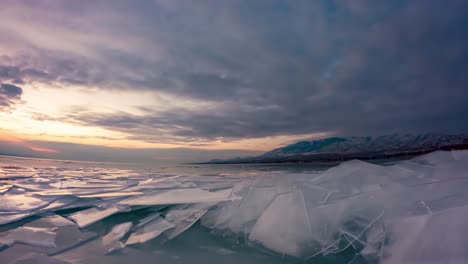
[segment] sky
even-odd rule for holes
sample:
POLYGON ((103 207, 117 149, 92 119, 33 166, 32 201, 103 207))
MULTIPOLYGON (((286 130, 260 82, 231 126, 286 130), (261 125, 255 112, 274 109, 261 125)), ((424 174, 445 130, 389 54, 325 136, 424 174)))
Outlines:
POLYGON ((188 161, 253 155, 303 139, 316 139, 331 136, 361 136, 400 133, 467 133, 468 127, 468 1, 460 0, 303 0, 211 0, 189 1, 167 0, 138 1, 106 0, 42 0, 2 0, 0 6, 0 154, 66 159, 144 162, 188 161))

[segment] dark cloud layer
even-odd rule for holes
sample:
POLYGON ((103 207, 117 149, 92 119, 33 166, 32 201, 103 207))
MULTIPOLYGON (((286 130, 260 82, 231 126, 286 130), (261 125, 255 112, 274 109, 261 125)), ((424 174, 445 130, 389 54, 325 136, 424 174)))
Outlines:
POLYGON ((22 92, 23 92, 21 88, 17 86, 9 84, 0 84, 0 110, 3 110, 8 109, 21 99, 22 92))
POLYGON ((174 109, 165 112, 148 110, 143 117, 124 113, 106 114, 86 113, 64 115, 64 120, 103 127, 128 133, 134 138, 149 141, 201 144, 211 139, 232 140, 277 135, 287 135, 329 131, 344 135, 355 134, 361 135, 427 131, 446 132, 467 132, 468 124, 465 120, 468 113, 468 2, 460 0, 336 1, 222 1, 201 1, 120 1, 26 2, 31 13, 54 13, 49 20, 33 16, 30 22, 47 23, 50 29, 82 36, 74 50, 59 50, 44 41, 39 44, 17 37, 26 48, 17 55, 4 54, 0 59, 0 79, 16 83, 35 82, 83 85, 111 89, 142 90, 168 93, 174 96, 220 104, 215 110, 202 108, 191 111, 174 109))

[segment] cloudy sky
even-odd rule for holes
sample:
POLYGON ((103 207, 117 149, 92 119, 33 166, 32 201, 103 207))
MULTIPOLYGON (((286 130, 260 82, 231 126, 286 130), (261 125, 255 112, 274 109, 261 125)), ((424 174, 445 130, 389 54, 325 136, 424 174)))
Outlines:
POLYGON ((141 1, 99 0, 44 0, 40 1, 4 0, 0 3, 0 148, 0 154, 76 159, 117 160, 192 160, 255 154, 299 140, 338 136, 429 132, 464 133, 468 130, 468 1, 460 0, 303 0, 212 0, 188 1, 166 0, 141 1))

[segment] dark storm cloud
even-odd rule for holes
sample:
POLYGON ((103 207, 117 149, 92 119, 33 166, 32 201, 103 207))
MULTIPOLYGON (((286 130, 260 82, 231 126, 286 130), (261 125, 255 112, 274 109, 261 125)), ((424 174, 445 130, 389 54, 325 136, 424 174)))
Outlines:
POLYGON ((23 92, 21 88, 17 86, 9 84, 0 84, 0 110, 3 110, 8 109, 11 107, 21 99, 21 96, 23 92))
POLYGON ((149 90, 219 104, 216 109, 149 111, 142 117, 124 113, 106 114, 86 113, 67 115, 67 120, 129 133, 133 138, 159 142, 163 141, 199 144, 212 139, 232 140, 244 138, 332 131, 342 134, 384 134, 396 132, 443 131, 468 132, 467 114, 468 52, 468 3, 460 0, 438 1, 409 0, 405 1, 235 1, 198 1, 193 3, 185 1, 80 1, 56 4, 52 2, 38 3, 29 11, 48 10, 59 13, 49 20, 58 29, 84 35, 80 42, 69 43, 75 50, 55 51, 46 40, 34 47, 30 53, 20 57, 0 60, 0 75, 2 79, 99 86, 103 89, 149 90))

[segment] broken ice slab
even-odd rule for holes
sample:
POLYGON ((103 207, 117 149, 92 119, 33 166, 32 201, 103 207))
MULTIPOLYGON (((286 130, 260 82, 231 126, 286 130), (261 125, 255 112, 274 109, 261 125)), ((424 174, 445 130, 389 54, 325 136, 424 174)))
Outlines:
POLYGON ((154 182, 147 184, 135 186, 136 191, 137 190, 146 189, 175 189, 190 188, 197 187, 197 185, 191 182, 171 182, 173 181, 168 182, 164 181, 165 182, 158 182, 156 183, 154 182))
POLYGON ((413 158, 412 161, 421 162, 426 164, 435 165, 446 165, 455 161, 453 154, 449 151, 442 151, 438 150, 440 151, 436 151, 417 157, 413 158))
POLYGON ((67 217, 72 220, 81 228, 87 227, 88 226, 99 221, 108 217, 116 213, 126 210, 126 208, 117 206, 111 206, 111 207, 104 209, 96 208, 92 208, 77 212, 67 217))
POLYGON ((96 194, 100 194, 108 192, 113 192, 120 191, 123 189, 121 188, 106 188, 102 189, 98 188, 87 188, 83 189, 77 188, 72 188, 70 189, 52 189, 35 192, 35 194, 42 196, 59 196, 70 195, 79 196, 96 194))
POLYGON ((260 243, 265 247, 273 251, 283 254, 299 257, 303 257, 306 253, 308 242, 312 240, 312 236, 308 213, 306 209, 301 192, 292 192, 290 193, 279 194, 265 210, 258 220, 249 236, 249 240, 260 243))
POLYGON ((111 180, 107 183, 100 183, 102 184, 96 183, 89 183, 86 181, 70 180, 72 181, 62 181, 49 184, 49 185, 53 187, 62 189, 75 188, 110 188, 127 187, 124 185, 118 184, 114 184, 111 180))
POLYGON ((22 226, 15 229, 8 231, 6 235, 0 238, 0 247, 9 247, 16 243, 20 243, 40 247, 56 247, 55 240, 56 234, 52 228, 28 227, 22 226))
POLYGON ((204 190, 212 191, 216 191, 224 189, 232 189, 234 183, 228 183, 230 182, 224 183, 220 182, 218 183, 211 183, 200 185, 199 187, 204 190))
POLYGON ((137 225, 134 227, 139 228, 160 217, 160 213, 154 213, 156 214, 152 214, 144 218, 139 220, 137 225))
POLYGON ((462 162, 466 164, 468 163, 468 151, 451 151, 451 153, 454 159, 458 162, 462 162))
POLYGON ((62 196, 64 197, 60 197, 56 198, 56 200, 45 207, 41 208, 37 213, 39 213, 57 210, 69 205, 78 200, 76 197, 70 196, 62 196))
POLYGON ((4 214, 0 215, 0 225, 2 225, 17 221, 25 218, 34 214, 31 212, 28 213, 24 213, 10 214, 4 214))
POLYGON ((11 212, 30 211, 46 206, 53 201, 50 199, 41 199, 30 195, 24 194, 7 194, 0 197, 0 211, 6 212, 10 211, 11 212))
POLYGON ((468 219, 468 206, 463 206, 440 211, 436 213, 393 220, 386 223, 386 232, 388 236, 389 245, 385 245, 382 263, 386 264, 401 263, 465 263, 468 258, 468 253, 467 249, 468 241, 466 219, 468 219))
POLYGON ((42 207, 28 211, 27 210, 19 212, 11 212, 7 211, 1 212, 0 210, 0 225, 2 225, 17 221, 32 216, 63 208, 63 207, 68 205, 75 201, 78 198, 70 197, 61 197, 44 207, 42 207))
POLYGON ((68 264, 70 263, 62 260, 61 260, 42 254, 31 252, 29 252, 9 262, 11 264, 68 264))
POLYGON ((51 215, 33 221, 26 224, 25 227, 46 228, 53 229, 56 234, 55 242, 57 246, 54 248, 46 248, 41 250, 41 253, 44 253, 48 255, 55 255, 68 250, 82 244, 87 242, 96 237, 96 233, 87 231, 82 231, 78 228, 76 224, 65 218, 61 216, 57 215, 51 215))
POLYGON ((181 205, 177 206, 173 209, 166 213, 165 219, 175 225, 175 228, 166 234, 169 240, 174 238, 188 229, 200 219, 208 210, 214 204, 194 204, 192 205, 181 205))
POLYGON ((127 192, 123 191, 121 192, 114 192, 100 193, 92 194, 80 195, 76 195, 77 197, 82 198, 99 198, 118 197, 122 197, 138 195, 145 194, 142 192, 127 192))
POLYGON ((277 187, 254 187, 249 189, 243 196, 242 200, 239 200, 233 203, 224 203, 214 210, 210 210, 210 212, 203 217, 202 224, 210 228, 216 228, 222 230, 228 229, 234 233, 246 233, 250 232, 253 225, 258 218, 269 204, 275 197, 277 194, 277 187))
POLYGON ((57 215, 53 215, 46 217, 40 219, 48 223, 53 226, 57 227, 72 226, 76 224, 73 222, 61 216, 57 215))
POLYGON ((19 188, 22 188, 27 190, 40 191, 46 190, 51 189, 49 188, 51 187, 46 184, 33 184, 22 182, 14 182, 13 185, 19 188))
POLYGON ((383 254, 383 249, 385 245, 385 226, 381 223, 373 226, 366 234, 364 245, 363 243, 364 248, 358 253, 362 256, 370 262, 368 263, 380 262, 383 254))
POLYGON ((177 176, 166 177, 157 179, 153 178, 152 178, 145 180, 142 181, 138 183, 139 186, 143 186, 148 185, 153 186, 157 186, 157 184, 162 182, 176 179, 180 177, 179 175, 175 175, 177 176))
POLYGON ((211 192, 207 191, 197 188, 192 188, 190 189, 180 189, 164 191, 158 192, 130 198, 122 200, 117 203, 127 205, 152 205, 175 204, 197 203, 210 202, 217 202, 237 199, 241 198, 232 194, 232 189, 228 189, 220 191, 215 192, 211 192))
POLYGON ((10 189, 12 186, 13 185, 6 184, 4 185, 0 185, 0 194, 3 194, 10 190, 10 189))
POLYGON ((340 199, 349 197, 361 193, 377 191, 382 190, 381 185, 389 184, 391 182, 389 169, 381 166, 358 160, 352 160, 342 163, 335 167, 331 168, 315 177, 310 182, 315 185, 327 189, 332 192, 335 197, 334 199, 340 199))
POLYGON ((124 245, 120 240, 125 236, 132 226, 132 222, 127 222, 114 226, 112 229, 108 234, 101 239, 101 241, 102 245, 106 248, 107 252, 108 253, 109 253, 118 249, 122 248, 124 245))
POLYGON ((140 243, 144 243, 155 238, 167 230, 175 227, 174 225, 163 218, 159 217, 133 232, 127 240, 124 246, 131 245, 140 243))

